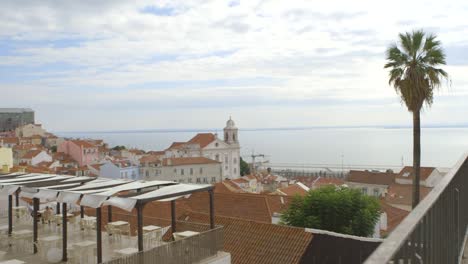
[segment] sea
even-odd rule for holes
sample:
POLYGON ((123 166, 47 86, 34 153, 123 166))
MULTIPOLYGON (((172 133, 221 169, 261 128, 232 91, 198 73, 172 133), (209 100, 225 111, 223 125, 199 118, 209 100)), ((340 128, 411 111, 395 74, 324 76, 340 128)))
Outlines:
MULTIPOLYGON (((412 164, 412 128, 354 127, 350 128, 309 128, 247 129, 239 131, 239 139, 241 147, 241 156, 249 162, 252 154, 258 155, 262 153, 265 157, 256 159, 272 164, 277 164, 310 167, 330 166, 364 168, 394 168, 412 164)), ((175 141, 186 141, 199 132, 209 132, 218 133, 219 137, 223 136, 222 130, 193 129, 189 130, 168 130, 111 131, 95 132, 56 132, 60 136, 72 138, 83 138, 102 139, 111 146, 123 145, 129 148, 137 148, 145 150, 163 150, 175 141)), ((438 127, 434 128, 422 128, 421 135, 421 154, 422 166, 444 167, 448 168, 454 165, 468 149, 468 127, 438 127)))

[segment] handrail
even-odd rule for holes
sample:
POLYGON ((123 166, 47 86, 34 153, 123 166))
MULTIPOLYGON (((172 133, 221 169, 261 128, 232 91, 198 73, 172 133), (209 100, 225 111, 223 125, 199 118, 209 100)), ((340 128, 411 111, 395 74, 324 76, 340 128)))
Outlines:
MULTIPOLYGON (((468 153, 465 153, 456 164, 441 180, 425 198, 410 213, 396 228, 372 254, 364 263, 367 264, 377 264, 388 263, 396 258, 411 259, 417 258, 421 259, 427 256, 420 256, 431 250, 439 250, 433 243, 438 243, 441 241, 430 241, 431 237, 434 240, 444 238, 442 237, 435 238, 431 233, 435 232, 427 225, 431 224, 436 227, 444 219, 443 210, 449 210, 447 215, 447 224, 452 224, 448 221, 459 221, 460 215, 459 208, 455 208, 452 202, 454 198, 450 196, 451 191, 459 192, 460 186, 451 186, 451 184, 457 183, 468 177, 468 175, 461 175, 468 166, 468 153), (457 213, 457 218, 452 214, 457 213), (448 204, 449 208, 444 208, 448 204)), ((461 226, 465 228, 464 230, 457 230, 465 235, 466 229, 466 216, 461 226)), ((449 255, 448 251, 441 253, 443 259, 454 257, 449 255)), ((467 191, 468 184, 459 183, 464 187, 463 191, 467 191)), ((452 232, 456 232, 451 225, 449 227, 452 232)), ((435 252, 435 257, 439 257, 438 252, 435 252)), ((431 259, 432 255, 427 257, 431 259)))

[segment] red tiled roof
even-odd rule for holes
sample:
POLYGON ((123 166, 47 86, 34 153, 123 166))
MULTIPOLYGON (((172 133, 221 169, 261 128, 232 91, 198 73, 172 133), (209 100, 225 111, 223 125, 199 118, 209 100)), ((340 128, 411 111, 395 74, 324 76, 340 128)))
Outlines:
POLYGON ((279 192, 285 195, 290 196, 298 195, 302 196, 305 196, 309 193, 304 188, 297 184, 293 184, 283 188, 278 189, 279 192))
MULTIPOLYGON (((265 195, 241 193, 214 193, 214 202, 215 214, 221 216, 233 217, 256 221, 258 222, 271 223, 272 221, 271 217, 273 213, 271 211, 265 195)), ((209 213, 208 194, 206 193, 194 193, 186 201, 187 207, 194 211, 198 212, 209 213)))
POLYGON ((149 151, 145 154, 152 155, 160 156, 165 155, 165 151, 149 151))
POLYGON ((182 157, 178 158, 167 158, 163 159, 163 166, 174 166, 183 165, 202 164, 213 164, 220 163, 220 162, 206 158, 207 157, 182 157))
MULTIPOLYGON (((233 264, 267 264, 300 263, 301 258, 313 238, 313 234, 309 232, 305 232, 305 228, 299 228, 281 225, 277 225, 268 223, 261 223, 253 221, 215 215, 215 224, 223 226, 224 238, 224 251, 229 252, 231 255, 233 264)), ((209 223, 209 215, 197 212, 187 212, 185 215, 179 218, 180 220, 205 224, 209 223)))
POLYGON ((82 140, 71 140, 72 143, 78 146, 85 148, 94 148, 97 147, 93 144, 89 142, 82 140))
POLYGON ((188 143, 197 144, 199 144, 202 149, 215 140, 215 135, 211 133, 198 133, 198 134, 188 141, 188 143))
POLYGON ((313 187, 318 188, 323 187, 321 186, 331 185, 340 186, 346 183, 342 180, 337 178, 331 178, 319 177, 318 179, 313 182, 313 187))
POLYGON ((386 213, 387 217, 387 229, 385 230, 381 230, 381 235, 389 234, 394 229, 398 226, 409 213, 409 212, 392 206, 385 202, 385 200, 381 199, 380 202, 381 206, 381 210, 386 213))
POLYGON ((31 159, 35 157, 43 151, 41 150, 32 150, 28 152, 21 158, 24 159, 31 159))
MULTIPOLYGON (((385 201, 390 204, 411 205, 412 203, 412 185, 400 184, 396 184, 396 183, 390 185, 387 193, 385 196, 385 201)), ((432 189, 433 188, 423 187, 425 186, 420 186, 420 199, 422 200, 432 189)))
POLYGON ((187 143, 185 142, 173 142, 167 149, 167 150, 180 148, 181 147, 187 143))
POLYGON ((239 178, 231 180, 231 181, 235 183, 242 184, 249 183, 249 181, 243 178, 239 178))
POLYGON ((159 155, 146 155, 139 159, 140 163, 159 163, 157 164, 161 163, 161 156, 159 155))
POLYGON ((396 174, 391 172, 385 172, 363 171, 351 170, 347 178, 347 181, 352 182, 371 184, 384 185, 389 185, 393 183, 394 183, 396 174))
MULTIPOLYGON (((402 179, 413 179, 413 175, 414 175, 413 171, 413 167, 409 166, 405 166, 396 177, 402 179), (403 176, 406 175, 408 176, 403 176)), ((421 167, 420 174, 420 180, 423 181, 427 179, 432 173, 435 169, 434 167, 421 167)))
POLYGON ((18 142, 19 142, 17 137, 2 137, 4 138, 0 138, 0 142, 4 141, 2 142, 5 144, 18 144, 18 142))

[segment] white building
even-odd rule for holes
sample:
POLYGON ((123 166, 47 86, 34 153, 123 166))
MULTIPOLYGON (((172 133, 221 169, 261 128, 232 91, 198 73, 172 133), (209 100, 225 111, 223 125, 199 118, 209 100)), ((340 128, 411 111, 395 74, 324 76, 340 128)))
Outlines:
POLYGON ((50 162, 53 160, 51 155, 49 155, 46 151, 42 150, 32 150, 28 152, 21 158, 20 163, 26 164, 34 166, 42 162, 50 162))
POLYGON ((45 136, 46 131, 43 129, 41 124, 26 124, 15 129, 15 133, 17 137, 30 137, 36 135, 38 135, 42 137, 45 136))
POLYGON ((209 133, 200 133, 198 134, 187 142, 174 142, 165 152, 165 158, 190 157, 203 157, 220 162, 222 166, 221 174, 222 178, 236 179, 240 177, 240 147, 238 137, 238 129, 235 125, 234 121, 231 118, 227 121, 226 126, 223 130, 224 134, 224 138, 220 139, 217 134, 209 133))

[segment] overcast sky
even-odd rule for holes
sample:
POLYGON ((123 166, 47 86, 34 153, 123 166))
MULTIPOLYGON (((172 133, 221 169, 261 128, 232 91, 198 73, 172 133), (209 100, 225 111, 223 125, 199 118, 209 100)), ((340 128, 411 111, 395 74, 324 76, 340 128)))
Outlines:
POLYGON ((222 128, 230 114, 240 128, 316 126, 401 125, 411 124, 411 117, 389 84, 384 68, 386 47, 397 39, 397 33, 421 28, 438 35, 447 53, 448 64, 445 68, 452 78, 452 85, 444 87, 436 96, 434 106, 422 114, 423 124, 468 124, 468 1, 296 1, 292 0, 204 1, 175 0, 157 1, 84 0, 76 1, 3 1, 0 5, 0 81, 1 107, 32 107, 36 112, 37 120, 50 130, 65 131, 172 128, 222 128))

